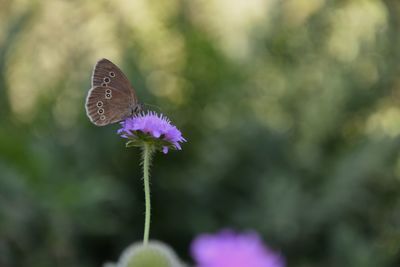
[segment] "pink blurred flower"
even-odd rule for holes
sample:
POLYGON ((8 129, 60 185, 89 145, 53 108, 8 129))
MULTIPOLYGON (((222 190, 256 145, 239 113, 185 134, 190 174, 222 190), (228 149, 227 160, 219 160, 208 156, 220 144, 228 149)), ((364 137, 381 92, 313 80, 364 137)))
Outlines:
POLYGON ((216 234, 205 234, 201 235, 194 240, 192 244, 191 251, 192 255, 196 262, 198 267, 284 267, 285 265, 283 257, 278 253, 265 246, 258 234, 254 232, 236 233, 230 230, 224 230, 216 234))

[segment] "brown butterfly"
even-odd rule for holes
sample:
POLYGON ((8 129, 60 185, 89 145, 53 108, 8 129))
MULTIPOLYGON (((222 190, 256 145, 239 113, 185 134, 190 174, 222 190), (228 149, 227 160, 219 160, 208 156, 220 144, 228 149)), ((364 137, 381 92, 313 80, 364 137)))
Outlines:
POLYGON ((129 81, 120 69, 110 61, 106 59, 101 59, 95 65, 92 76, 92 87, 89 91, 86 100, 86 113, 92 123, 98 126, 103 126, 123 120, 141 111, 143 105, 139 103, 135 92, 129 81))

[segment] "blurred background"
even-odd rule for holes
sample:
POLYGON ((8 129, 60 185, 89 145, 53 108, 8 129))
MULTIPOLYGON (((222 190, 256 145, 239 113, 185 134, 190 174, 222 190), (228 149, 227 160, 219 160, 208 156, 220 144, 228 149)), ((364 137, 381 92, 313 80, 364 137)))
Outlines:
POLYGON ((239 230, 253 229, 259 232, 267 244, 284 255, 289 266, 313 267, 318 266, 400 266, 400 2, 396 0, 367 0, 335 1, 313 0, 168 0, 67 1, 55 0, 0 0, 0 266, 98 266, 107 261, 115 261, 126 246, 142 238, 144 215, 139 149, 125 149, 125 142, 116 133, 118 125, 99 128, 91 124, 85 114, 84 101, 88 90, 93 66, 98 59, 105 57, 119 65, 132 82, 141 101, 158 106, 182 131, 188 141, 182 151, 156 155, 152 171, 152 199, 153 207, 151 237, 169 243, 183 259, 190 263, 189 243, 200 233, 217 231, 227 227, 239 230))

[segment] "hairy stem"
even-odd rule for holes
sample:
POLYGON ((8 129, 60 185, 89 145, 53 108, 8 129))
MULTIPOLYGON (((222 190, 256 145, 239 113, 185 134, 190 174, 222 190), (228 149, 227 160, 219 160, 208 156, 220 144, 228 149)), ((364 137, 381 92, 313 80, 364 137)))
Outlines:
POLYGON ((152 156, 154 149, 152 145, 146 142, 145 142, 143 146, 143 178, 144 182, 145 202, 145 221, 144 230, 143 245, 147 245, 149 239, 150 225, 151 211, 150 190, 150 180, 149 182, 150 176, 150 168, 152 156))

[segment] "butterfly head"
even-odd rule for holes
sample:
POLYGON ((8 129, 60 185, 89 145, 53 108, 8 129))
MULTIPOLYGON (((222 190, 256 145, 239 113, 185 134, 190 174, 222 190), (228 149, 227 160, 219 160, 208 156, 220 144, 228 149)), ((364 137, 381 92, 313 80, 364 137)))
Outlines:
POLYGON ((138 103, 134 105, 131 108, 131 113, 130 115, 132 116, 141 112, 144 110, 144 105, 142 103, 138 103))

